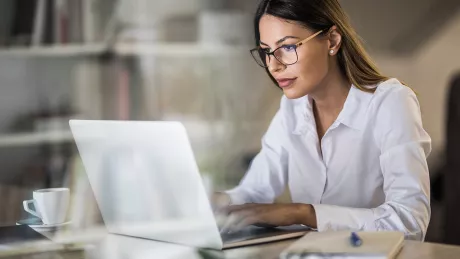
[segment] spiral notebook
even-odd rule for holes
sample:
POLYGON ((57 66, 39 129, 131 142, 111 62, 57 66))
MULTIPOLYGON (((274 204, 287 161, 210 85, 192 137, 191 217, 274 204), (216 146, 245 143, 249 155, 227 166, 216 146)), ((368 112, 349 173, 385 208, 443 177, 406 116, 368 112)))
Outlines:
POLYGON ((286 259, 321 258, 351 258, 390 259, 395 258, 402 248, 404 243, 404 234, 401 232, 388 231, 376 232, 357 232, 363 243, 359 246, 352 246, 350 239, 351 232, 345 231, 331 232, 308 232, 305 236, 298 240, 282 252, 280 258, 286 259))

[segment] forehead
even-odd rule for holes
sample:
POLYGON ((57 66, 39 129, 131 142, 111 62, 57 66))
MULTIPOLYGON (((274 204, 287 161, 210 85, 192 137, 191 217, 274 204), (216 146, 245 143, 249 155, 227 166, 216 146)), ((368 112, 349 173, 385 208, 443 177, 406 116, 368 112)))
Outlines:
POLYGON ((306 28, 294 22, 285 20, 274 16, 268 15, 263 15, 259 22, 260 40, 268 44, 273 44, 280 39, 287 36, 305 37, 309 35, 310 31, 306 28))

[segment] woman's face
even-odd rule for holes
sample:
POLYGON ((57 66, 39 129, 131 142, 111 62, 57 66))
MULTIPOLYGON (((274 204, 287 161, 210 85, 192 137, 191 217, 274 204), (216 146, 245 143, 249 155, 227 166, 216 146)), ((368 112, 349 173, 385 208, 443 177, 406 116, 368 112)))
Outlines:
MULTIPOLYGON (((270 73, 277 81, 287 98, 294 99, 302 97, 314 91, 323 81, 328 73, 329 67, 329 42, 319 35, 297 48, 298 61, 295 64, 286 66, 272 56, 270 57, 270 61, 267 65, 270 73)), ((279 18, 269 15, 264 15, 261 19, 259 24, 260 34, 260 47, 272 51, 281 46, 288 44, 295 44, 303 40, 316 33, 316 31, 312 31, 293 22, 288 22, 279 18)))

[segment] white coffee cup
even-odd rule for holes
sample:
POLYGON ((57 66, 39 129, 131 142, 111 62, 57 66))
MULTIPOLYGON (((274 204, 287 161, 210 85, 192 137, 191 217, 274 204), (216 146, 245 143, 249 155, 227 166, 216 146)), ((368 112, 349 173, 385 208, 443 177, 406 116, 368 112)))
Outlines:
POLYGON ((48 189, 42 189, 34 191, 32 200, 27 200, 23 201, 24 210, 33 215, 40 218, 45 225, 50 225, 64 223, 66 219, 66 215, 69 203, 69 188, 50 188, 48 189), (28 206, 33 202, 35 210, 33 210, 28 206))

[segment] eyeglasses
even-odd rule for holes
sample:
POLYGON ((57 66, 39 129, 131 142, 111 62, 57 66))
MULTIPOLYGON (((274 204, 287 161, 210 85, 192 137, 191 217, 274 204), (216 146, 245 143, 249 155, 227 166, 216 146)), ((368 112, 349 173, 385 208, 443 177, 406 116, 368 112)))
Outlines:
POLYGON ((270 63, 271 56, 273 56, 281 63, 287 66, 297 63, 298 59, 297 48, 304 44, 315 37, 324 31, 322 30, 295 44, 283 45, 274 50, 275 51, 270 52, 263 48, 259 47, 250 50, 252 56, 258 65, 264 68, 268 68, 268 64, 270 63))

